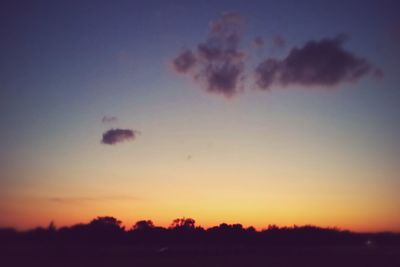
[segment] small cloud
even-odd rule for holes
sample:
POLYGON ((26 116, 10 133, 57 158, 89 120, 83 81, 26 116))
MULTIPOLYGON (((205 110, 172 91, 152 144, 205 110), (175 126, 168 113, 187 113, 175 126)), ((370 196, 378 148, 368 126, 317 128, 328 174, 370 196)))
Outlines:
POLYGON ((121 142, 126 141, 134 140, 137 135, 141 133, 140 132, 135 130, 125 129, 110 129, 103 134, 101 142, 104 144, 113 145, 121 142))
POLYGON ((114 116, 103 116, 102 121, 102 123, 114 123, 118 121, 118 118, 114 116))
POLYGON ((189 74, 195 81, 200 83, 204 87, 207 92, 223 95, 228 98, 233 96, 240 91, 241 83, 244 78, 243 74, 244 68, 245 53, 238 48, 241 39, 243 22, 243 18, 237 13, 234 12, 225 13, 217 20, 210 22, 210 26, 209 35, 206 41, 198 44, 194 50, 186 49, 179 53, 172 62, 175 70, 179 73, 189 74))
POLYGON ((350 52, 346 51, 343 47, 343 42, 346 40, 342 34, 333 39, 327 38, 317 41, 308 41, 302 48, 292 48, 287 57, 282 60, 271 58, 266 59, 258 65, 255 72, 256 76, 256 83, 260 89, 268 89, 274 85, 283 86, 283 87, 292 85, 313 86, 332 87, 343 82, 352 82, 356 81, 370 73, 372 66, 368 63, 366 59, 359 57, 350 52))

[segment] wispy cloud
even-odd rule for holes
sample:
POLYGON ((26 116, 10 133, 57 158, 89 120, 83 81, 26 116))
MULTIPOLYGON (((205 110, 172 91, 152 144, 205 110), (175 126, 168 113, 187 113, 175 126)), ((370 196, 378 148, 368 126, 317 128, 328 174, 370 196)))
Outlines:
POLYGON ((102 123, 108 124, 109 123, 116 123, 118 120, 118 118, 114 116, 103 116, 102 121, 102 123))
POLYGON ((110 196, 106 196, 88 197, 51 197, 47 198, 47 201, 55 203, 64 204, 80 204, 88 202, 93 202, 114 201, 136 201, 141 200, 141 198, 125 195, 115 195, 110 196))

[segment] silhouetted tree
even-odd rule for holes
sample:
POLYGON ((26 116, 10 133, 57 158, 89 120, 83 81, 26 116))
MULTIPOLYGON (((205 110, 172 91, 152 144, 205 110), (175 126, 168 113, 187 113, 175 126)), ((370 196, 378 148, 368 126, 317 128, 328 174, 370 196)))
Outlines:
POLYGON ((246 231, 250 233, 256 233, 257 232, 255 228, 252 226, 250 226, 246 228, 246 231))
POLYGON ((175 229, 194 229, 195 227, 195 220, 191 218, 186 218, 182 217, 184 218, 178 218, 174 220, 173 221, 170 226, 170 228, 175 229))
POLYGON ((359 245, 371 247, 371 242, 380 246, 383 244, 400 245, 400 235, 388 233, 368 234, 357 234, 347 231, 342 231, 336 228, 322 228, 310 225, 301 226, 281 227, 270 225, 262 231, 257 231, 252 227, 245 228, 240 224, 229 224, 223 223, 205 230, 201 227, 196 227, 194 218, 178 218, 173 221, 168 229, 155 226, 151 220, 141 220, 136 222, 130 231, 126 231, 119 220, 113 217, 107 216, 96 218, 86 224, 78 224, 71 226, 58 228, 52 223, 46 228, 40 227, 24 232, 17 232, 12 229, 0 229, 0 244, 6 245, 10 242, 19 243, 27 242, 31 244, 72 244, 95 246, 102 246, 125 245, 130 244, 144 246, 168 246, 185 244, 186 245, 206 245, 210 244, 225 247, 240 245, 245 246, 288 245, 292 246, 329 245, 359 245))
POLYGON ((106 242, 114 242, 121 239, 124 233, 124 227, 121 226, 121 221, 120 221, 113 217, 107 216, 102 217, 98 217, 90 222, 87 226, 85 231, 87 235, 86 235, 89 240, 94 240, 106 242))
POLYGON ((134 224, 132 228, 134 229, 132 230, 147 230, 152 229, 154 228, 154 224, 153 223, 151 220, 142 220, 138 221, 134 224))
POLYGON ((105 227, 120 228, 121 222, 115 218, 110 216, 108 216, 100 217, 100 216, 95 219, 92 220, 89 225, 94 226, 105 227))
POLYGON ((47 229, 49 232, 56 232, 57 229, 55 225, 54 221, 51 221, 48 226, 47 229))

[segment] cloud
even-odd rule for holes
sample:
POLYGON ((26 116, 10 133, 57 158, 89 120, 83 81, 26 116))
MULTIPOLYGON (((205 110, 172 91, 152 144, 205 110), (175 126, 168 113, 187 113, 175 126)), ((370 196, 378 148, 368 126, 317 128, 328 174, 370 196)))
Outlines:
POLYGON ((141 132, 137 131, 128 129, 111 129, 103 133, 103 134, 101 142, 104 144, 112 145, 120 142, 132 140, 141 132))
POLYGON ((218 19, 210 23, 210 27, 208 37, 206 41, 198 44, 194 50, 186 49, 180 52, 173 61, 173 67, 179 73, 189 74, 195 81, 200 83, 204 87, 207 92, 219 94, 227 97, 231 97, 240 91, 241 85, 244 78, 243 73, 244 69, 245 53, 239 49, 239 45, 242 33, 243 19, 238 13, 230 12, 224 14, 218 19))
MULTIPOLYGON (((291 50, 286 58, 280 60, 273 58, 269 58, 261 62, 257 67, 255 71, 256 83, 260 89, 269 89, 272 85, 284 86, 296 85, 309 86, 319 86, 329 88, 344 82, 354 82, 369 74, 373 68, 365 59, 357 56, 352 53, 345 50, 343 46, 345 39, 343 35, 340 35, 335 38, 327 38, 317 41, 309 41, 301 48, 296 47, 291 50)), ((383 74, 377 76, 382 76, 383 74)))
POLYGON ((175 70, 179 73, 185 73, 189 71, 196 63, 196 58, 194 54, 191 50, 184 50, 174 59, 173 63, 175 70))
MULTIPOLYGON (((339 35, 332 38, 326 38, 319 40, 310 40, 301 47, 294 47, 288 50, 287 56, 282 59, 271 56, 260 62, 253 71, 256 85, 259 89, 266 90, 274 86, 281 87, 286 87, 294 85, 310 87, 332 88, 346 82, 355 82, 368 75, 380 80, 385 74, 381 70, 371 65, 366 59, 346 50, 343 46, 346 40, 346 35, 339 35)), ((207 39, 203 42, 198 43, 195 47, 182 49, 172 61, 172 65, 177 73, 189 76, 207 92, 224 96, 230 98, 236 95, 244 89, 244 83, 248 72, 244 72, 248 53, 240 47, 244 24, 244 20, 238 13, 228 12, 210 23, 207 39)), ((267 38, 257 36, 251 41, 254 48, 262 48, 266 44, 271 47, 273 51, 287 47, 286 39, 280 33, 267 38)))
POLYGON ((118 121, 118 118, 114 116, 103 116, 102 121, 102 123, 114 123, 118 121))
POLYGON ((50 202, 64 204, 76 204, 88 202, 109 201, 118 201, 122 200, 127 201, 133 201, 140 200, 140 198, 132 196, 126 195, 112 195, 110 196, 87 197, 50 197, 46 199, 50 202))

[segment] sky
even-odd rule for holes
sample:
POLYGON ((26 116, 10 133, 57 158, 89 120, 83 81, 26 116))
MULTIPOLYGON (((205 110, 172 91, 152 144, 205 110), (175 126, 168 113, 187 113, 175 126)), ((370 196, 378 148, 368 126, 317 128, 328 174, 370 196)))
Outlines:
POLYGON ((281 226, 309 224, 361 231, 400 231, 400 90, 400 25, 398 1, 197 1, 2 1, 0 5, 0 133, 0 226, 22 229, 48 225, 51 220, 59 227, 89 220, 97 216, 112 215, 123 221, 127 228, 140 219, 151 219, 157 225, 168 226, 173 219, 184 216, 194 218, 197 224, 206 227, 223 223, 240 223, 262 229, 272 223, 281 226))

